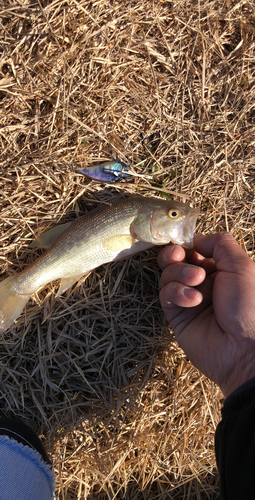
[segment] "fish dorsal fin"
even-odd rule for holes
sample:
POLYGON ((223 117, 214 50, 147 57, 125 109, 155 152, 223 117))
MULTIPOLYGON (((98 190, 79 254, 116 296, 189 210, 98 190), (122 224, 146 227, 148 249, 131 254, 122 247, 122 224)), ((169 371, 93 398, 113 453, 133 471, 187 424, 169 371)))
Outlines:
POLYGON ((56 226, 47 231, 43 233, 30 244, 30 248, 36 248, 34 247, 45 248, 49 248, 53 242, 56 238, 58 236, 66 229, 72 224, 72 222, 68 222, 68 223, 56 226))
POLYGON ((112 236, 103 240, 102 245, 104 249, 110 252, 119 252, 123 250, 131 248, 133 244, 135 244, 138 240, 134 239, 131 235, 119 235, 115 236, 112 236))
POLYGON ((61 295, 69 288, 81 278, 84 274, 78 274, 80 275, 65 277, 67 278, 62 278, 61 280, 59 289, 56 295, 56 297, 59 297, 61 295))

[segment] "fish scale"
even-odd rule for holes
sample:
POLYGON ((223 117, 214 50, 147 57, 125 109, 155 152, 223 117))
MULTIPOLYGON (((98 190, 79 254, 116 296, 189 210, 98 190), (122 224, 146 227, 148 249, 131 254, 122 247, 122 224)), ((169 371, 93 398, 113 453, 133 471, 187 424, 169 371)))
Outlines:
MULTIPOLYGON (((88 273, 92 269, 99 266, 103 263, 114 260, 120 252, 108 249, 103 246, 103 241, 113 236, 124 235, 130 235, 130 226, 139 205, 135 203, 131 206, 128 204, 117 205, 100 207, 97 211, 93 211, 75 221, 61 234, 57 238, 54 242, 54 246, 48 250, 41 256, 26 270, 20 273, 17 283, 16 289, 17 293, 26 295, 31 294, 49 282, 59 278, 88 273)), ((143 245, 144 249, 153 246, 149 243, 143 245)))

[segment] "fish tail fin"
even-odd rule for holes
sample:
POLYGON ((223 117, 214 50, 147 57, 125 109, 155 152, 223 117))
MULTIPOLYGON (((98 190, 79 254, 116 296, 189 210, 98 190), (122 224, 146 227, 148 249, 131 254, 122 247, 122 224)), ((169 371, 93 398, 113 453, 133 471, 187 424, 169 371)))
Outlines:
POLYGON ((29 299, 31 295, 20 295, 16 292, 15 287, 15 283, 17 279, 17 276, 11 276, 4 280, 0 284, 0 333, 4 332, 8 327, 10 327, 15 320, 21 313, 29 299))

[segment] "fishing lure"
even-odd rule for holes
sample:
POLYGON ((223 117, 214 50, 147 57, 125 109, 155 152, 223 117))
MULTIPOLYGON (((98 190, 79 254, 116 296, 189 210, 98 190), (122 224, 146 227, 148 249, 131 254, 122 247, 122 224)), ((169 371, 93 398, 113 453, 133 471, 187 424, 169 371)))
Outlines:
POLYGON ((92 179, 102 182, 114 182, 130 177, 130 168, 124 163, 119 160, 115 159, 113 161, 109 161, 101 164, 81 169, 75 169, 80 173, 92 179))

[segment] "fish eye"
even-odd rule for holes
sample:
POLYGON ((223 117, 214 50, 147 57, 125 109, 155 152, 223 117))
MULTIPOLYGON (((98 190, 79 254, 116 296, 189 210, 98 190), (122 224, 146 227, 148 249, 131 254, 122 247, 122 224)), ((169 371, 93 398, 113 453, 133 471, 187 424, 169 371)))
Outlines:
POLYGON ((170 211, 169 209, 168 215, 171 219, 175 219, 178 218, 179 214, 180 213, 178 209, 171 209, 170 211))

